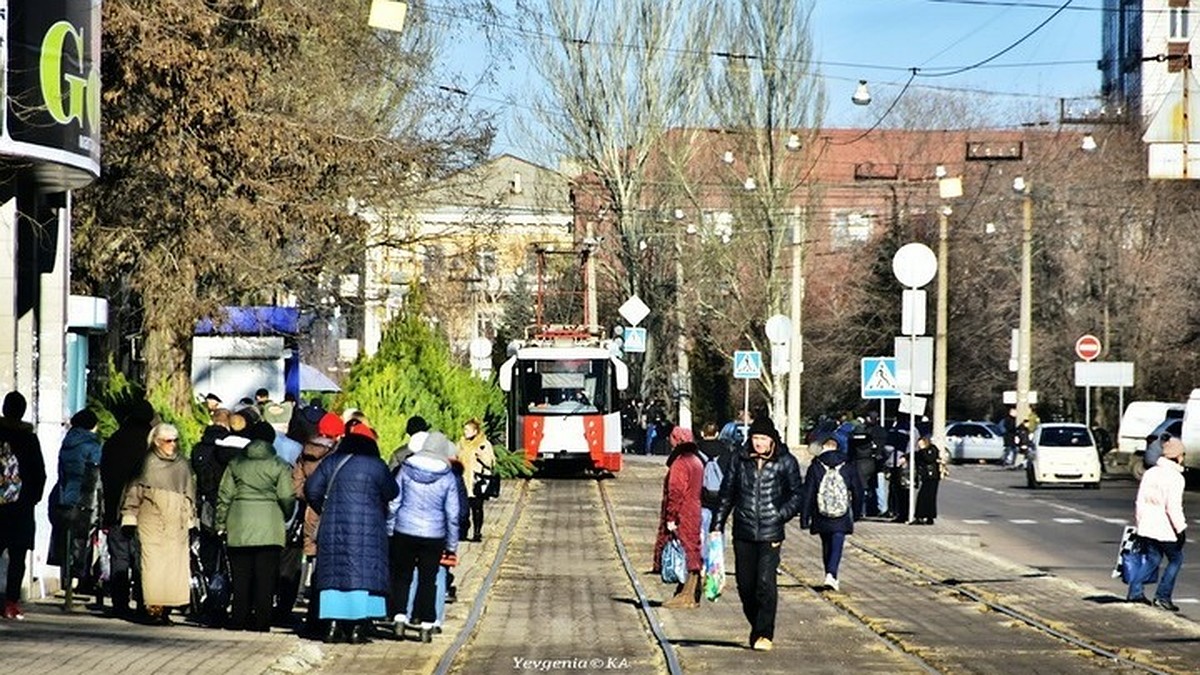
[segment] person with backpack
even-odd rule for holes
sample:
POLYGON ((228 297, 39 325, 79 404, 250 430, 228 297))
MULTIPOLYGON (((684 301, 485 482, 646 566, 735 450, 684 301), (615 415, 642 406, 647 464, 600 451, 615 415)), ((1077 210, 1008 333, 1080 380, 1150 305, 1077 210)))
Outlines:
POLYGON ((718 429, 715 423, 709 422, 702 427, 701 438, 697 444, 704 466, 701 499, 702 532, 707 533, 710 528, 713 515, 720 506, 720 490, 723 477, 727 474, 733 454, 732 448, 720 439, 718 429))
POLYGON ((803 492, 799 463, 782 442, 772 421, 764 415, 756 417, 749 430, 749 441, 731 461, 729 470, 722 483, 719 507, 714 516, 710 537, 717 536, 723 531, 728 517, 733 516, 733 538, 736 584, 744 615, 751 624, 749 645, 753 650, 766 651, 772 650, 778 597, 777 576, 786 523, 802 512, 803 492))
POLYGON ((836 438, 826 437, 821 444, 822 451, 810 465, 805 480, 801 526, 820 536, 825 575, 824 586, 835 591, 840 590, 838 573, 846 536, 853 533, 853 523, 863 517, 863 493, 857 469, 836 438))
POLYGON ((4 618, 22 620, 24 615, 20 605, 22 587, 26 569, 26 556, 34 548, 35 528, 34 507, 42 498, 47 477, 39 441, 30 424, 22 421, 27 405, 25 397, 16 391, 7 393, 3 401, 0 420, 0 554, 8 553, 7 583, 5 593, 4 618))

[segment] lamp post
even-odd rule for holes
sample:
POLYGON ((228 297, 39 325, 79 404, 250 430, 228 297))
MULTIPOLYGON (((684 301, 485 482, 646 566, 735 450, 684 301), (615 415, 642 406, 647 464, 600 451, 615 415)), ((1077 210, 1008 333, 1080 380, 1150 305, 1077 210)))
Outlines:
POLYGON ((1022 196, 1022 232, 1019 321, 1018 334, 1018 358, 1016 404, 1016 423, 1019 424, 1029 417, 1030 409, 1030 401, 1032 338, 1032 235, 1033 201, 1031 188, 1021 176, 1013 180, 1013 190, 1022 196))

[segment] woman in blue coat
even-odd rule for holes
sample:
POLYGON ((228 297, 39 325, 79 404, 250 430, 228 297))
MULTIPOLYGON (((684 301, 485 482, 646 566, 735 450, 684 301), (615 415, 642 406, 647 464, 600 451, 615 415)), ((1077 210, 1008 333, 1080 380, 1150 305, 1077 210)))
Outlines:
POLYGON ((822 451, 809 466, 804 482, 804 491, 801 526, 821 537, 824 568, 826 573, 824 585, 835 591, 839 590, 838 573, 845 537, 853 532, 853 523, 863 516, 863 491, 855 463, 849 460, 849 454, 842 450, 837 438, 830 436, 821 443, 822 451), (833 475, 823 493, 822 484, 827 473, 836 470, 841 480, 833 475))
POLYGON ((350 432, 341 440, 335 453, 326 458, 305 483, 305 496, 309 506, 321 516, 317 538, 317 561, 315 573, 315 587, 319 594, 320 618, 331 622, 325 637, 326 642, 348 641, 358 643, 367 642, 371 619, 386 616, 386 599, 389 589, 387 522, 389 502, 397 496, 398 488, 381 457, 376 441, 364 435, 350 432))

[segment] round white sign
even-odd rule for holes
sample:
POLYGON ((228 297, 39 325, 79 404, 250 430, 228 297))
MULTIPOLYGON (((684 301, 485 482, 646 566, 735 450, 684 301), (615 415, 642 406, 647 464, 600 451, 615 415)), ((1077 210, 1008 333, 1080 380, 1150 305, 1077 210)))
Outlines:
POLYGON ((928 246, 918 243, 909 243, 898 249, 893 258, 892 265, 894 275, 906 288, 920 288, 928 284, 936 275, 938 262, 935 254, 928 246))
POLYGON ((771 343, 776 345, 785 344, 790 341, 792 329, 792 323, 789 317, 781 314, 777 314, 770 317, 767 321, 765 327, 765 333, 771 343))

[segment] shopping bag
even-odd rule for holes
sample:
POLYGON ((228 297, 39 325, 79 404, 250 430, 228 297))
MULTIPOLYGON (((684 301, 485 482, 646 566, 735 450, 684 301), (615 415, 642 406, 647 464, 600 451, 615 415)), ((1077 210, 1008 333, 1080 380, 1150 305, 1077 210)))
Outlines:
POLYGON ((1111 574, 1112 578, 1121 578, 1126 584, 1125 577, 1126 573, 1125 568, 1125 557, 1126 553, 1132 550, 1134 542, 1136 530, 1134 526, 1127 525, 1123 527, 1123 533, 1119 543, 1116 555, 1116 562, 1111 574))
POLYGON ((720 534, 707 538, 705 545, 705 566, 704 595, 710 601, 715 602, 721 595, 725 582, 724 543, 723 538, 720 534))
POLYGON ((1135 574, 1143 574, 1142 582, 1146 584, 1157 583, 1159 570, 1156 565, 1153 569, 1148 567, 1147 562, 1146 545, 1142 539, 1137 536, 1135 528, 1131 526, 1125 526, 1118 554, 1117 564, 1112 573, 1113 578, 1119 577, 1123 583, 1130 584, 1135 574))
POLYGON ((686 558, 681 544, 677 537, 672 537, 665 546, 662 553, 662 569, 661 576, 664 583, 683 583, 687 576, 686 558))

